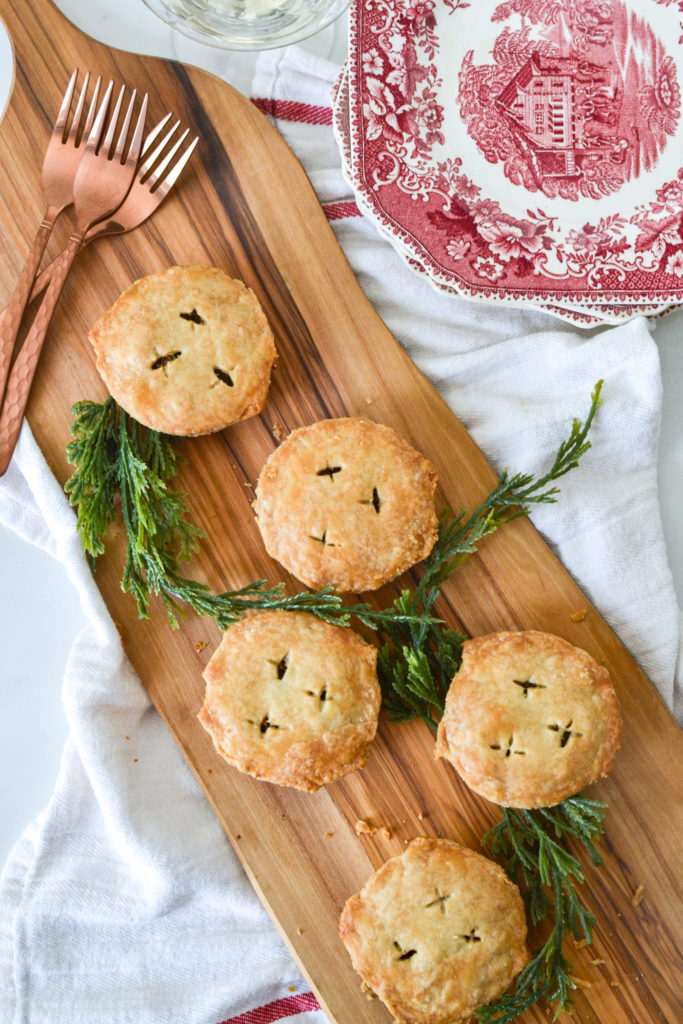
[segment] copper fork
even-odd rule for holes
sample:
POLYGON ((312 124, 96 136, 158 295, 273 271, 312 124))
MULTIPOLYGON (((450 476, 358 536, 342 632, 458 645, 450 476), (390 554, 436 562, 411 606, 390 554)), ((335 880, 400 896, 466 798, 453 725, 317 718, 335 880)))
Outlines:
POLYGON ((65 93, 47 147, 42 168, 41 181, 46 208, 31 248, 22 270, 16 287, 0 325, 0 405, 4 392, 12 354, 22 318, 45 247, 57 217, 72 201, 75 176, 84 151, 83 144, 91 132, 96 111, 101 79, 97 79, 84 126, 81 126, 90 74, 86 72, 68 133, 67 125, 73 101, 78 73, 78 68, 73 73, 65 93))
POLYGON ((132 138, 128 147, 128 137, 136 96, 133 91, 115 148, 114 140, 126 86, 121 88, 104 140, 100 143, 113 88, 111 81, 92 127, 73 185, 73 199, 76 216, 76 226, 64 250, 57 259, 54 272, 32 325, 10 371, 0 417, 0 475, 4 474, 16 444, 30 388, 48 327, 69 270, 89 228, 113 212, 123 201, 131 185, 141 150, 147 104, 147 94, 143 99, 132 138))
MULTIPOLYGON (((142 148, 141 159, 132 185, 122 204, 110 217, 93 225, 85 235, 81 247, 96 238, 123 233, 141 225, 158 207, 176 182, 191 156, 198 142, 196 135, 169 170, 165 173, 189 133, 186 128, 164 156, 164 151, 170 143, 180 124, 177 120, 152 152, 148 152, 171 117, 169 112, 147 135, 142 148)), ((36 279, 29 299, 29 303, 41 294, 51 279, 57 261, 56 257, 36 279)), ((9 311, 0 311, 0 324, 9 311)))

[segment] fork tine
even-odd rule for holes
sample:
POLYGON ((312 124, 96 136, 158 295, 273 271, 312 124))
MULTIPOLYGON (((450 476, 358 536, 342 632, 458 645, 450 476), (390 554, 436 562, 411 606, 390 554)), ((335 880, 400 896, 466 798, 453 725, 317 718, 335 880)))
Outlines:
POLYGON ((82 86, 74 115, 68 137, 74 143, 77 134, 85 102, 86 95, 90 77, 89 70, 85 75, 84 81, 82 86))
POLYGON ((122 85, 112 114, 109 119, 107 131, 102 145, 101 150, 108 158, 111 158, 111 152, 118 119, 126 86, 122 85))
POLYGON ((101 84, 101 76, 98 76, 95 85, 86 121, 81 138, 81 141, 88 138, 94 121, 101 84))
POLYGON ((140 180, 149 172, 161 154, 180 124, 180 120, 177 120, 156 148, 147 158, 140 167, 137 175, 140 180))
POLYGON ((170 111, 160 122, 150 130, 146 136, 142 147, 141 156, 145 155, 153 144, 160 132, 164 127, 172 115, 170 111))
POLYGON ((102 133, 104 122, 107 112, 114 84, 111 79, 88 136, 86 147, 88 149, 97 149, 102 133))
POLYGON ((136 165, 140 155, 144 133, 144 128, 148 103, 148 94, 146 93, 143 98, 134 133, 126 159, 125 163, 136 165))
POLYGON ((188 161, 198 142, 199 137, 197 135, 188 147, 184 154, 182 155, 166 177, 156 189, 156 195, 160 202, 176 182, 182 171, 188 161))
POLYGON ((150 176, 147 182, 148 186, 151 190, 164 172, 180 146, 183 142, 189 133, 189 128, 186 128, 182 135, 178 139, 150 176))
POLYGON ((75 69, 73 72, 62 101, 53 129, 53 133, 58 133, 63 135, 71 104, 79 69, 75 69))
POLYGON ((137 93, 134 88, 132 94, 128 107, 120 133, 116 149, 113 157, 123 163, 122 156, 131 120, 137 93))

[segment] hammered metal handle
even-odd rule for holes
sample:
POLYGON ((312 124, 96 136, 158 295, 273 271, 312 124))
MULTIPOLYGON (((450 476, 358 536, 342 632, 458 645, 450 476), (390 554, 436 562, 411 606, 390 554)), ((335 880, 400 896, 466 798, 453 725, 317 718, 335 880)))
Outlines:
POLYGON ((51 280, 30 330, 11 369, 0 416, 0 477, 6 471, 17 441, 30 389, 48 328, 67 275, 82 241, 82 234, 76 233, 71 236, 66 247, 57 259, 51 280))
MULTIPOLYGON (((32 289, 25 306, 29 306, 45 289, 54 271, 54 266, 57 260, 56 256, 40 273, 34 280, 32 289)), ((2 337, 2 331, 5 320, 9 312, 9 306, 0 312, 0 337, 2 337)), ((0 405, 2 398, 0 394, 0 405)))
POLYGON ((3 400, 13 352, 23 315, 31 294, 34 280, 56 217, 56 212, 48 210, 38 229, 31 249, 26 259, 14 292, 9 304, 0 320, 0 408, 3 400))

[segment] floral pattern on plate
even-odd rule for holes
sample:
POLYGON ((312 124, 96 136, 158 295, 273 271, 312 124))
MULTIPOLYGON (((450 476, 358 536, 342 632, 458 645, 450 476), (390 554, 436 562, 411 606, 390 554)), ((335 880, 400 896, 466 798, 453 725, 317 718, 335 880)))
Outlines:
POLYGON ((358 0, 352 14, 348 85, 350 166, 353 184, 363 208, 436 282, 472 296, 587 306, 605 305, 660 308, 683 298, 683 123, 680 88, 683 0, 478 0, 476 6, 456 0, 358 0))
MULTIPOLYGON (((505 297, 505 303, 512 305, 533 305, 575 325, 588 328, 608 323, 614 324, 623 323, 639 315, 658 316, 674 308, 666 305, 609 305, 597 304, 571 305, 565 300, 553 304, 536 297, 532 300, 505 297)), ((334 134, 339 146, 343 173, 351 188, 354 189, 350 135, 348 68, 345 64, 333 86, 332 93, 334 134)), ((437 283, 429 276, 425 267, 406 251, 396 238, 376 224, 377 228, 393 246, 411 269, 427 278, 434 287, 443 292, 458 295, 458 291, 449 285, 437 283)), ((481 295, 467 297, 482 300, 481 295)), ((362 199, 359 195, 359 206, 363 209, 362 199)))

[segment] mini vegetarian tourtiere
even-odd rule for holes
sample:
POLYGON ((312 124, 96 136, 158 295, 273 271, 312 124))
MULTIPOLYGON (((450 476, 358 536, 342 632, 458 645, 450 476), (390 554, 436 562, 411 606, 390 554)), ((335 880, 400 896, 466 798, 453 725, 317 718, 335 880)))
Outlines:
POLYGON ((255 511, 267 551, 295 576, 312 588, 332 587, 338 592, 375 590, 428 555, 437 537, 437 520, 433 501, 438 476, 430 462, 388 427, 363 418, 328 419, 296 430, 271 454, 260 475, 256 491, 255 511))
POLYGON ((556 804, 608 773, 620 742, 621 720, 617 700, 608 672, 585 651, 556 636, 536 631, 493 633, 464 643, 462 664, 448 691, 444 715, 438 727, 436 755, 450 761, 467 784, 482 796, 504 806, 534 808, 556 804))
POLYGON ((369 879, 360 893, 349 898, 341 916, 339 930, 357 972, 394 1015, 396 1024, 452 1024, 470 1017, 474 1010, 502 994, 528 961, 524 907, 518 889, 497 864, 453 841, 434 838, 416 838, 400 856, 390 859, 369 879))
POLYGON ((179 435, 197 435, 216 431, 262 411, 276 354, 272 333, 256 296, 240 281, 232 279, 215 266, 174 267, 136 281, 94 325, 88 335, 96 354, 97 367, 115 401, 139 422, 162 433, 179 435))
POLYGON ((270 782, 312 791, 364 766, 376 732, 381 696, 376 674, 377 650, 349 629, 324 622, 310 613, 279 611, 263 611, 250 614, 229 627, 204 672, 207 696, 198 718, 209 733, 219 754, 241 771, 270 782))

